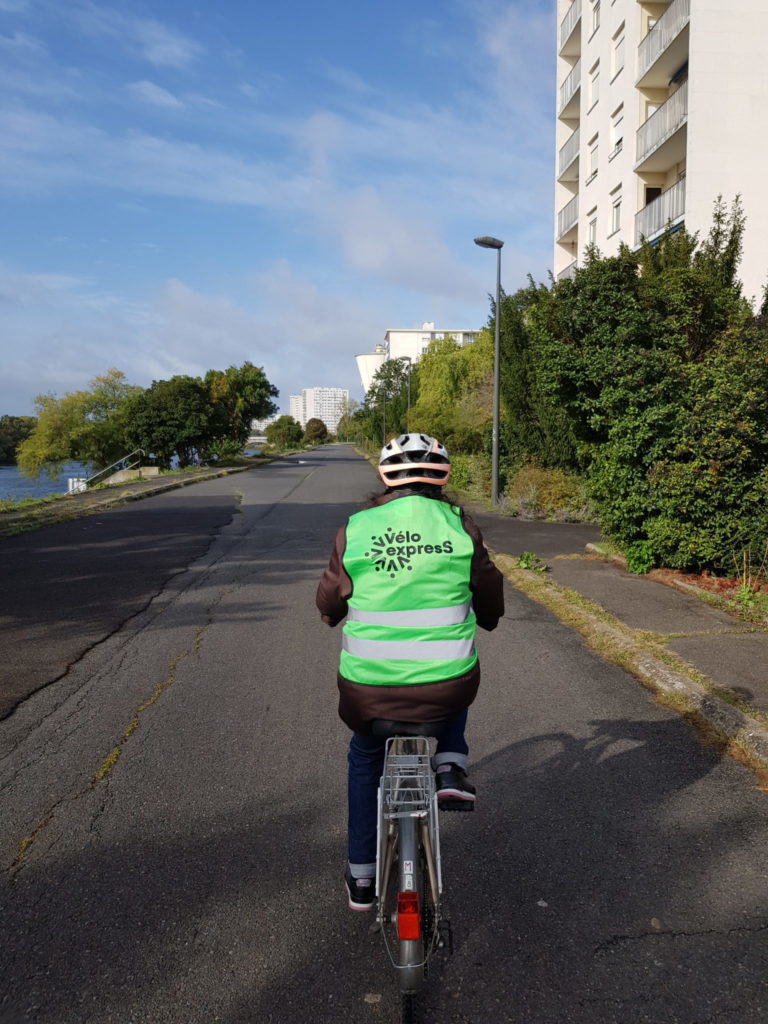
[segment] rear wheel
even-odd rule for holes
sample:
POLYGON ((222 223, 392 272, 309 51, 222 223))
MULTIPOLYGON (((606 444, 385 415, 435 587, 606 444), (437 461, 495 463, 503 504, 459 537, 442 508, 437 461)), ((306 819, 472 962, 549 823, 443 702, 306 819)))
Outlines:
POLYGON ((403 996, 413 996, 422 989, 424 980, 425 947, 421 904, 424 892, 422 860, 419 845, 419 824, 416 818, 402 818, 399 823, 399 844, 397 872, 399 898, 403 903, 398 924, 399 948, 399 987, 403 996), (407 903, 407 896, 412 896, 416 901, 415 929, 409 932, 405 925, 406 914, 402 913, 407 903), (403 934, 417 935, 417 937, 401 938, 403 934))
POLYGON ((420 997, 413 994, 401 994, 401 1024, 422 1024, 424 1019, 420 997))

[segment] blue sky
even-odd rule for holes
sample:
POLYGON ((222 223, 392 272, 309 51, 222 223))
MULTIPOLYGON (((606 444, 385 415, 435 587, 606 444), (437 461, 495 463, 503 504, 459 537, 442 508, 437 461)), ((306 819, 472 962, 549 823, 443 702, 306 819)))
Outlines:
POLYGON ((473 236, 490 233, 503 239, 502 285, 513 291, 529 271, 542 280, 550 267, 554 120, 554 0, 239 0, 99 3, 74 0, 0 0, 0 414, 31 414, 37 393, 75 391, 114 365, 136 383, 251 361, 264 367, 287 411, 288 395, 304 387, 337 384, 362 397, 353 357, 382 340, 385 330, 434 320, 439 328, 476 328, 486 322, 495 276, 495 255, 472 244, 473 236))

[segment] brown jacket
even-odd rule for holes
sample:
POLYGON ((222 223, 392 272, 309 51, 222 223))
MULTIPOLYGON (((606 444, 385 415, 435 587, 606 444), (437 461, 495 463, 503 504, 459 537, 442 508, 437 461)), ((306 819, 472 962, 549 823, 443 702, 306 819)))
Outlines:
MULTIPOLYGON (((428 722, 443 719, 469 706, 474 700, 480 681, 479 663, 466 675, 442 681, 417 685, 391 686, 371 686, 357 683, 338 675, 340 718, 355 732, 369 732, 369 722, 376 717, 403 721, 428 722)), ((462 525, 474 543, 474 553, 471 561, 470 582, 473 609, 479 626, 488 631, 493 630, 504 613, 503 576, 490 560, 478 527, 467 514, 462 513, 462 525)), ((317 591, 316 602, 324 622, 335 627, 347 614, 347 600, 352 594, 352 581, 344 569, 342 560, 346 544, 346 525, 338 531, 329 563, 323 574, 317 591)), ((415 492, 406 488, 374 499, 372 508, 415 492)))

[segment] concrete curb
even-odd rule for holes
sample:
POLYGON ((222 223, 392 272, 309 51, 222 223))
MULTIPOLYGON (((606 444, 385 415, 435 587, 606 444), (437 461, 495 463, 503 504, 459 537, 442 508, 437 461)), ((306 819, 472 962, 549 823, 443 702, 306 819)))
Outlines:
POLYGON ((517 567, 516 559, 504 554, 494 554, 494 561, 515 588, 551 611, 567 625, 581 634, 592 648, 607 660, 623 667, 654 691, 671 699, 672 706, 701 717, 723 739, 740 747, 754 760, 768 768, 768 727, 748 712, 717 695, 718 687, 680 657, 660 648, 656 650, 645 632, 641 641, 637 632, 577 593, 536 573, 517 567))

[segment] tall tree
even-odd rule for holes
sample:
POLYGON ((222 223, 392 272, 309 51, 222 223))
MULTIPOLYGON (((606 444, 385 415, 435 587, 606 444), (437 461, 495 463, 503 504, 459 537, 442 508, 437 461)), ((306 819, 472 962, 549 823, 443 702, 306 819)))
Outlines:
POLYGON ((200 378, 178 375, 166 380, 153 381, 152 386, 134 397, 129 404, 129 424, 128 433, 132 446, 141 448, 162 467, 169 468, 175 456, 180 468, 207 459, 211 442, 221 435, 221 425, 217 421, 208 386, 200 378))
POLYGON ((67 393, 60 399, 51 394, 38 396, 35 401, 37 421, 28 438, 19 446, 17 460, 19 467, 24 474, 33 477, 43 468, 53 477, 64 462, 71 460, 81 461, 96 469, 104 469, 127 454, 131 446, 127 434, 127 411, 130 401, 141 392, 141 388, 128 384, 123 373, 115 368, 95 378, 90 382, 90 390, 67 393))
POLYGON ((36 424, 35 417, 3 415, 0 419, 0 464, 7 465, 14 464, 16 460, 16 452, 19 445, 30 436, 36 424))
POLYGON ((247 361, 239 367, 231 366, 224 371, 208 370, 204 380, 208 386, 221 436, 213 444, 223 455, 225 448, 228 454, 234 455, 242 451, 250 433, 250 424, 253 419, 263 419, 277 411, 277 407, 273 400, 280 393, 267 379, 263 369, 247 361))
POLYGON ((274 447, 282 449, 292 447, 300 443, 303 438, 303 431, 301 426, 291 415, 283 415, 268 425, 265 432, 268 443, 274 447))

